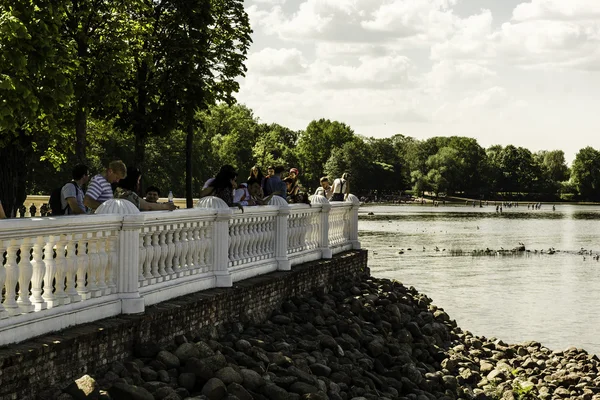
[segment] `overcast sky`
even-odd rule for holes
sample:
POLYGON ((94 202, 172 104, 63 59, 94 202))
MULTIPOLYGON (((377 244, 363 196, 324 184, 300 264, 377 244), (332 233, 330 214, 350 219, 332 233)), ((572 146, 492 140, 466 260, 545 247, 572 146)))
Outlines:
POLYGON ((253 42, 247 62, 247 77, 242 80, 238 101, 250 107, 261 122, 275 122, 293 129, 304 129, 312 119, 326 118, 346 122, 358 135, 385 137, 399 133, 421 139, 437 136, 461 135, 476 138, 484 148, 494 144, 523 146, 533 151, 563 149, 569 164, 579 149, 588 145, 600 150, 600 0, 246 0, 246 7, 254 31, 253 42))

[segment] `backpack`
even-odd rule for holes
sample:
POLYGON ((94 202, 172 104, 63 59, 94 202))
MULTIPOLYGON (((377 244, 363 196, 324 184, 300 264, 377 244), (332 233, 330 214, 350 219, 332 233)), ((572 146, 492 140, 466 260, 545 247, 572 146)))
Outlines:
MULTIPOLYGON (((49 200, 49 205, 52 212, 51 215, 56 216, 64 215, 68 206, 69 208, 68 202, 66 207, 62 209, 62 190, 63 186, 61 186, 52 190, 49 200)), ((76 197, 79 190, 78 186, 73 182, 69 182, 74 185, 76 190, 76 197)))

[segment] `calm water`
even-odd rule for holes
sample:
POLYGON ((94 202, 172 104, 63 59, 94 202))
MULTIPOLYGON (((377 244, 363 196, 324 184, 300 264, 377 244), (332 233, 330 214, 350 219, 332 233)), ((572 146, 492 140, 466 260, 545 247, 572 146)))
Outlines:
POLYGON ((437 306, 444 308, 459 326, 478 335, 499 338, 509 343, 536 340, 552 349, 563 349, 569 346, 584 348, 592 353, 600 354, 600 262, 593 256, 600 253, 600 206, 557 205, 556 211, 552 211, 552 206, 544 205, 541 210, 528 210, 526 206, 504 210, 502 214, 496 213, 494 207, 439 206, 412 206, 364 206, 360 208, 359 230, 362 247, 369 250, 369 265, 373 275, 397 280, 428 295, 437 306), (522 242, 530 252, 517 255, 471 255, 473 250, 516 248, 522 242), (558 250, 555 254, 546 254, 549 247, 558 250), (582 247, 588 254, 580 255, 582 247))

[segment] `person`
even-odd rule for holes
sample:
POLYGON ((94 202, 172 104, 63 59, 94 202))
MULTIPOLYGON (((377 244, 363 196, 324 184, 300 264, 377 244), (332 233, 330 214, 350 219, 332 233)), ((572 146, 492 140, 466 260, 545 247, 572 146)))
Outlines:
MULTIPOLYGON (((200 197, 204 197, 211 194, 213 189, 209 189, 209 188, 216 177, 211 177, 204 183, 200 197), (202 195, 202 193, 207 193, 209 194, 202 195)), ((230 165, 226 164, 220 167, 219 173, 223 172, 229 174, 234 172, 237 178, 237 172, 236 172, 234 167, 230 165)))
POLYGON ((331 201, 346 201, 347 197, 350 192, 348 178, 349 180, 350 174, 348 173, 343 173, 341 178, 335 179, 333 185, 331 201))
POLYGON ((331 199, 333 193, 327 177, 322 177, 320 180, 320 184, 321 186, 317 188, 314 194, 314 195, 318 195, 326 197, 328 200, 331 199))
POLYGON ((119 160, 111 161, 103 174, 98 174, 93 177, 84 198, 84 205, 94 211, 105 201, 113 198, 112 184, 117 182, 127 176, 127 168, 123 161, 119 160))
POLYGON ((242 205, 234 201, 234 190, 236 187, 237 172, 230 166, 223 166, 208 187, 201 192, 201 197, 208 196, 214 196, 219 198, 225 202, 230 207, 238 206, 243 212, 242 205))
POLYGON ((287 188, 286 183, 282 181, 281 176, 285 169, 283 166, 278 166, 273 169, 274 174, 267 179, 265 185, 265 195, 276 195, 281 197, 285 199, 287 198, 287 188))
POLYGON ((0 203, 0 219, 6 219, 7 217, 3 208, 2 205, 1 200, 0 203))
POLYGON ((160 189, 154 186, 149 186, 146 190, 146 194, 145 198, 146 202, 151 203, 157 203, 159 199, 160 195, 160 189))
POLYGON ((288 177, 285 179, 291 179, 291 183, 288 189, 288 197, 295 198, 298 194, 299 190, 298 173, 299 173, 297 168, 291 168, 289 172, 288 177))
POLYGON ((249 192, 247 183, 240 183, 237 188, 234 192, 234 197, 233 202, 238 203, 243 206, 252 206, 256 205, 254 201, 249 192))
POLYGON ((82 188, 89 180, 89 170, 87 166, 82 164, 79 164, 74 167, 72 171, 72 181, 64 185, 61 190, 61 206, 64 211, 64 215, 69 215, 86 214, 86 208, 84 204, 84 193, 82 188))
POLYGON ((153 203, 139 197, 137 193, 140 184, 141 174, 139 170, 135 168, 129 170, 128 174, 124 179, 120 179, 117 184, 117 188, 115 191, 114 197, 118 199, 124 199, 130 201, 141 211, 175 210, 176 206, 172 203, 153 203))
POLYGON ((250 172, 250 174, 247 180, 248 186, 256 182, 258 182, 258 184, 262 186, 263 182, 265 178, 262 172, 257 166, 253 166, 250 172))
POLYGON ((271 166, 268 166, 267 171, 267 176, 264 177, 262 184, 263 194, 266 196, 272 195, 269 191, 268 182, 271 177, 275 175, 275 167, 271 166))

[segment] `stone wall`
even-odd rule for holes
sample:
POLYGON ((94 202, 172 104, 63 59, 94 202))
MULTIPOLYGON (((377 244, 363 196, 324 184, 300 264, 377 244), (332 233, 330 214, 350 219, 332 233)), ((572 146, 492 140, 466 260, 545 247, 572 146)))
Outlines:
POLYGON ((328 287, 336 279, 354 277, 367 268, 367 252, 363 250, 353 250, 335 256, 329 260, 320 260, 296 266, 289 272, 276 272, 235 283, 232 288, 211 289, 148 307, 143 314, 125 315, 79 326, 0 349, 0 400, 16 399, 23 400, 40 398, 39 394, 55 386, 62 386, 86 373, 102 370, 113 362, 131 357, 134 346, 138 343, 151 342, 166 342, 179 335, 189 334, 193 335, 239 321, 262 321, 287 298, 303 294, 319 287, 328 287))

